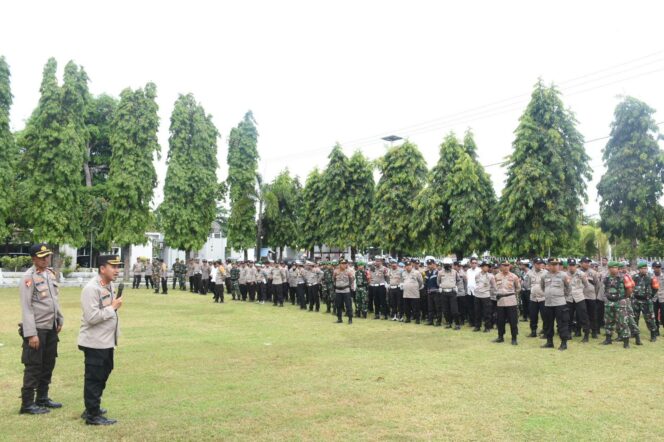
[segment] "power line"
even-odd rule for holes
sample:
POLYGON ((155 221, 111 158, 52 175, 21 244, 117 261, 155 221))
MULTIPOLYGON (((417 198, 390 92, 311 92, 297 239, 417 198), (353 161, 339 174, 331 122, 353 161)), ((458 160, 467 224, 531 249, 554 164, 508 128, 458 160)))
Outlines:
MULTIPOLYGON (((508 113, 523 106, 524 102, 523 98, 531 94, 522 94, 473 108, 454 114, 449 114, 447 119, 436 119, 403 128, 389 133, 398 133, 409 128, 420 128, 409 131, 406 135, 407 137, 432 131, 446 129, 462 123, 467 123, 508 113), (517 98, 520 101, 514 102, 517 98), (500 106, 495 105, 505 103, 500 106)), ((659 72, 664 71, 664 67, 661 68, 618 79, 610 82, 573 92, 567 93, 568 96, 586 93, 607 86, 659 72)), ((566 84, 623 66, 664 53, 664 49, 654 53, 573 78, 559 84, 566 84)), ((637 66, 612 73, 568 87, 573 88, 637 69, 656 63, 663 62, 664 58, 659 58, 637 66)), ((320 148, 263 158, 267 160, 281 159, 328 150, 329 146, 320 148)), ((341 143, 342 145, 359 144, 358 148, 366 147, 366 144, 357 142, 363 140, 374 141, 389 132, 384 132, 371 137, 367 137, 341 143)))

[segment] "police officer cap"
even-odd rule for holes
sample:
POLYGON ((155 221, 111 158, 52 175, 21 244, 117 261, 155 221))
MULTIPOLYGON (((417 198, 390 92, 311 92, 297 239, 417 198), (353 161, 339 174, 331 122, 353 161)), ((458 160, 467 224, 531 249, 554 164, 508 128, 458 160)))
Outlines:
POLYGON ((538 257, 539 258, 535 258, 534 261, 535 264, 543 264, 545 263, 543 259, 538 257))
POLYGON ((339 264, 348 264, 348 262, 345 258, 341 258, 343 259, 339 260, 339 264))
POLYGON ((434 264, 437 262, 433 259, 428 259, 426 262, 427 265, 434 264))
POLYGON ((398 265, 399 267, 403 267, 406 265, 402 262, 399 262, 398 265))
POLYGON ((419 260, 415 259, 412 259, 408 262, 406 263, 415 264, 419 264, 419 260))
POLYGON ((655 261, 654 263, 653 261, 652 267, 655 268, 661 268, 661 263, 659 261, 655 261))
POLYGON ((526 265, 530 264, 530 261, 528 259, 524 259, 519 262, 522 264, 526 264, 526 265))
POLYGON ((39 243, 31 246, 30 251, 30 256, 33 257, 43 258, 47 256, 52 255, 53 252, 50 249, 45 243, 39 243))
POLYGON ((593 261, 588 257, 584 257, 579 261, 582 263, 589 263, 593 261))
POLYGON ((447 257, 442 260, 442 264, 445 265, 452 265, 452 263, 453 263, 451 258, 447 257))
POLYGON ((120 265, 122 261, 118 255, 100 255, 97 260, 99 268, 100 267, 106 265, 120 265))
POLYGON ((568 260, 567 263, 570 266, 576 266, 577 264, 577 263, 576 259, 572 258, 568 260))
POLYGON ((551 264, 560 264, 560 260, 558 258, 554 258, 552 257, 548 259, 548 263, 551 264))
POLYGON ((490 263, 486 261, 482 261, 480 264, 480 267, 490 267, 490 263))

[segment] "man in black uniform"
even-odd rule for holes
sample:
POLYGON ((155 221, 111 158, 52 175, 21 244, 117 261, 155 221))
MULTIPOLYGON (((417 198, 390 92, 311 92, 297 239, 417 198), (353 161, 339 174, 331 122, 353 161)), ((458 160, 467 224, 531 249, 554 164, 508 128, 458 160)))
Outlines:
POLYGON ((20 414, 44 414, 50 412, 49 408, 61 408, 62 404, 52 401, 48 396, 49 386, 57 357, 58 335, 62 328, 64 319, 60 308, 58 299, 59 295, 55 273, 48 267, 52 253, 46 244, 34 244, 30 250, 33 266, 27 270, 22 279, 19 288, 22 313, 22 322, 19 326, 23 342, 22 362, 25 366, 23 384, 21 392, 22 402, 20 414), (35 404, 35 390, 37 394, 37 399, 35 404))

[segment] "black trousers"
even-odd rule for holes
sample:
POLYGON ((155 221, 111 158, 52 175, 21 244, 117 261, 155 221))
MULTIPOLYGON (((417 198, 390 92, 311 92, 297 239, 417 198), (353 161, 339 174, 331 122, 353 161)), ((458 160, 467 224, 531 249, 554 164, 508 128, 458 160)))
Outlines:
POLYGON ((347 316, 352 319, 353 315, 352 300, 350 292, 346 293, 342 293, 336 292, 335 295, 335 299, 336 311, 338 319, 341 320, 342 318, 342 314, 344 306, 345 306, 347 316))
POLYGON ((242 300, 245 301, 246 301, 248 293, 248 288, 246 284, 240 284, 239 286, 242 300))
POLYGON ((300 309, 306 309, 307 305, 307 291, 308 289, 305 283, 301 283, 299 284, 298 284, 296 289, 297 293, 297 300, 298 304, 300 307, 300 309))
POLYGON ((386 290, 385 286, 382 285, 378 286, 369 286, 369 293, 373 292, 374 310, 375 316, 379 317, 381 314, 387 318, 387 313, 386 290))
POLYGON ((389 293, 389 310, 390 308, 389 316, 394 317, 396 316, 401 317, 403 313, 400 309, 403 297, 403 291, 399 288, 390 288, 389 293))
POLYGON ((292 287, 289 283, 289 293, 290 301, 292 305, 295 305, 296 301, 297 289, 297 285, 292 285, 292 287))
POLYGON ((544 315, 545 317, 544 308, 544 301, 537 301, 529 300, 529 310, 530 328, 532 332, 537 332, 538 324, 538 318, 541 317, 544 323, 544 315))
POLYGON ((195 274, 194 277, 194 293, 200 293, 201 291, 202 279, 202 275, 200 274, 195 274))
POLYGON ((561 306, 545 306, 545 311, 544 321, 545 333, 547 340, 552 340, 554 335, 554 319, 557 325, 558 334, 562 341, 571 339, 569 327, 569 309, 567 305, 563 305, 561 306))
POLYGON ((256 297, 256 284, 254 283, 250 283, 246 285, 248 286, 247 287, 249 299, 252 302, 254 302, 256 297))
POLYGON ((152 277, 151 275, 145 275, 145 279, 146 289, 149 288, 153 288, 154 286, 153 282, 152 277))
POLYGON ((460 296, 457 296, 457 302, 459 313, 459 318, 461 323, 464 323, 467 319, 468 321, 468 308, 467 303, 470 298, 470 296, 464 295, 460 296))
POLYGON ((22 406, 28 406, 34 403, 35 390, 37 394, 37 399, 48 397, 48 391, 56 361, 59 338, 55 329, 37 329, 37 335, 39 339, 39 348, 36 350, 29 347, 28 342, 28 337, 23 339, 23 347, 21 361, 24 365, 23 385, 21 390, 22 396, 22 406))
POLYGON ((447 324, 451 324, 453 320, 457 324, 459 324, 459 315, 457 299, 456 290, 451 291, 442 293, 443 307, 443 313, 445 320, 447 324))
POLYGON ((161 278, 162 294, 167 294, 168 292, 167 277, 163 277, 161 278))
POLYGON ((443 297, 442 293, 436 291, 434 292, 428 292, 428 321, 433 322, 435 318, 437 324, 442 324, 443 308, 443 297))
POLYGON ((657 329, 659 332, 659 328, 662 323, 662 316, 664 316, 664 303, 662 303, 656 298, 654 298, 653 305, 653 312, 655 317, 655 321, 657 329))
POLYGON ((517 306, 498 306, 496 314, 497 314, 497 320, 498 336, 503 337, 505 333, 505 327, 506 321, 509 321, 511 334, 512 338, 515 339, 518 334, 518 310, 517 306))
POLYGON ((193 293, 195 289, 195 277, 196 276, 193 275, 189 276, 190 292, 192 292, 193 293))
POLYGON ((99 415, 102 395, 111 372, 114 366, 114 348, 102 349, 95 349, 78 346, 84 353, 85 357, 84 394, 84 402, 86 411, 89 416, 95 416, 99 415))
POLYGON ((466 305, 467 317, 470 324, 473 325, 475 324, 475 319, 474 302, 475 298, 473 294, 472 293, 465 296, 466 300, 465 301, 466 305))
POLYGON ((420 321, 420 298, 403 298, 404 302, 404 308, 403 313, 408 321, 412 319, 420 321))
POLYGON ((230 277, 226 277, 224 281, 225 282, 226 290, 229 293, 231 293, 232 289, 231 284, 231 279, 230 277))
POLYGON ((283 298, 283 284, 278 283, 276 284, 273 283, 272 286, 274 295, 273 296, 273 304, 283 306, 284 299, 283 298))
POLYGON ((525 320, 529 319, 529 306, 531 291, 529 290, 521 290, 520 295, 521 303, 520 316, 525 320))
POLYGON ((422 320, 426 320, 428 317, 428 293, 424 287, 420 291, 420 299, 419 304, 421 315, 422 320))
POLYGON ((593 299, 586 299, 585 301, 588 318, 589 323, 589 327, 592 332, 599 333, 599 327, 597 305, 597 301, 593 299))
POLYGON ((309 310, 313 310, 315 306, 315 311, 319 311, 320 307, 320 284, 314 284, 308 286, 308 292, 309 310))
POLYGON ((368 313, 370 313, 374 311, 374 292, 373 288, 370 284, 367 288, 367 306, 368 313))
POLYGON ((208 278, 202 278, 201 281, 200 293, 205 295, 208 291, 210 279, 208 278))
POLYGON ((571 316, 573 314, 575 319, 574 324, 576 330, 583 330, 585 334, 590 331, 589 323, 589 319, 587 311, 585 299, 584 301, 567 303, 571 316))
POLYGON ((484 328, 488 329, 492 328, 492 300, 488 297, 486 298, 474 297, 474 304, 475 328, 480 328, 482 324, 482 320, 484 323, 484 328))
POLYGON ((212 292, 214 301, 221 302, 223 302, 223 284, 217 284, 211 280, 210 285, 210 291, 212 292))
POLYGON ((140 274, 135 274, 133 278, 132 288, 140 288, 141 280, 142 278, 140 274))
POLYGON ((265 283, 261 282, 258 282, 257 285, 257 296, 259 301, 261 302, 265 301, 265 292, 266 288, 265 287, 265 283))

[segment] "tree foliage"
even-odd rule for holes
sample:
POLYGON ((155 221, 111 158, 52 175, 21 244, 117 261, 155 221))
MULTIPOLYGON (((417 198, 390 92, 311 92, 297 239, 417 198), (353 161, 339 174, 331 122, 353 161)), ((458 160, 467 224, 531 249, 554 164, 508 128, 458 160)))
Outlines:
POLYGON ((157 132, 159 123, 158 108, 156 101, 156 85, 149 83, 142 89, 132 90, 128 88, 122 91, 119 104, 113 122, 110 140, 112 148, 109 176, 106 187, 109 203, 100 237, 104 240, 116 243, 124 247, 134 244, 144 244, 147 240, 145 234, 147 227, 153 222, 150 207, 157 181, 157 177, 153 162, 155 154, 159 155, 160 147, 157 138, 157 132))
POLYGON ((252 112, 248 111, 241 122, 230 133, 227 159, 228 165, 228 173, 227 182, 229 190, 231 212, 228 221, 228 246, 238 249, 246 249, 253 246, 255 240, 256 192, 255 185, 256 181, 258 157, 257 144, 258 134, 255 121, 252 112))
POLYGON ((175 104, 170 123, 169 150, 167 160, 168 168, 164 186, 164 200, 159 209, 165 241, 170 247, 186 251, 199 250, 205 243, 209 235, 211 225, 217 214, 217 201, 220 197, 220 188, 217 182, 216 173, 218 165, 217 156, 217 138, 219 134, 210 117, 191 94, 179 96, 175 104))
POLYGON ((391 253, 400 255, 411 251, 415 248, 409 236, 414 208, 414 200, 425 184, 427 169, 425 160, 416 145, 407 140, 402 145, 389 148, 385 155, 376 161, 381 174, 374 196, 369 234, 374 246, 382 247, 391 251, 391 253))
POLYGON ((613 239, 622 238, 629 240, 634 250, 637 241, 652 235, 657 227, 658 217, 662 213, 658 203, 662 195, 662 187, 664 179, 664 161, 662 152, 658 145, 658 128, 653 117, 655 110, 636 98, 626 97, 615 109, 610 138, 603 152, 603 160, 607 170, 597 186, 600 203, 601 226, 613 239))
POLYGON ((23 168, 20 191, 26 225, 33 228, 34 239, 57 245, 65 243, 76 246, 84 243, 84 234, 80 221, 83 215, 82 200, 83 165, 85 158, 85 132, 84 111, 88 95, 87 86, 88 76, 71 61, 65 66, 63 87, 59 86, 56 78, 57 62, 51 58, 44 67, 40 100, 19 138, 19 143, 24 152, 21 160, 23 168))
POLYGON ((291 177, 290 173, 287 168, 279 174, 266 188, 263 227, 267 240, 267 245, 276 248, 286 246, 297 247, 299 243, 299 222, 300 208, 302 204, 302 187, 297 177, 291 177))
POLYGON ((0 56, 0 189, 3 189, 0 193, 0 240, 2 240, 11 234, 11 222, 13 215, 16 200, 15 197, 15 170, 18 154, 14 137, 10 129, 10 124, 9 113, 13 98, 10 87, 10 70, 4 56, 0 56))
POLYGON ((498 205, 497 238, 504 254, 524 256, 546 255, 550 250, 552 254, 565 247, 576 228, 582 204, 586 199, 586 183, 591 177, 587 154, 584 149, 582 136, 576 128, 576 121, 572 113, 564 108, 559 92, 553 86, 545 87, 540 80, 536 85, 528 105, 515 132, 514 149, 508 160, 507 181, 498 205))
POLYGON ((323 176, 317 167, 308 176, 302 194, 302 215, 300 218, 300 243, 309 250, 313 250, 314 246, 321 246, 324 241, 322 234, 322 196, 325 191, 323 176))

